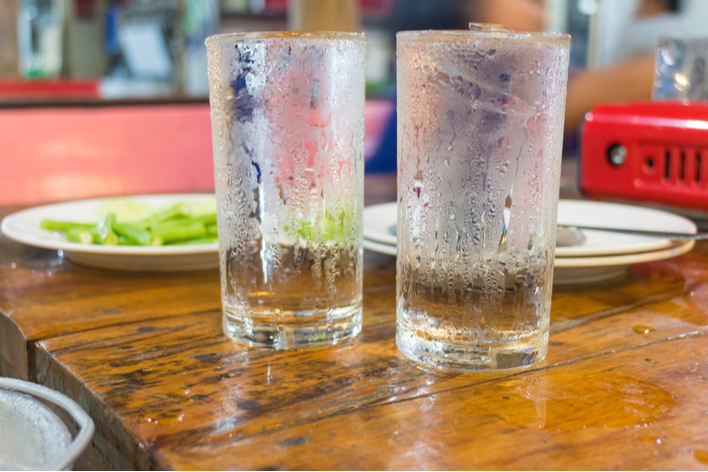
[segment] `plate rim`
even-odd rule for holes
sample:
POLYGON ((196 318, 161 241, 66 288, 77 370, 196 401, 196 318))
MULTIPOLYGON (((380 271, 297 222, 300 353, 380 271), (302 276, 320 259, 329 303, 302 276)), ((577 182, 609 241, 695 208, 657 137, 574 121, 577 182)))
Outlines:
POLYGON ((379 242, 370 240, 366 238, 363 238, 363 245, 364 249, 366 249, 383 254, 384 254, 396 257, 397 248, 396 246, 384 244, 379 242))
MULTIPOLYGON (((671 248, 641 253, 625 254, 606 256, 596 256, 572 258, 554 258, 554 267, 559 268, 605 267, 618 266, 627 266, 636 264, 661 260, 677 257, 691 251, 695 245, 695 240, 691 240, 675 245, 671 248)), ((364 238, 364 248, 392 256, 396 256, 395 252, 383 252, 389 248, 396 252, 396 247, 373 241, 364 238), (378 251, 376 248, 382 248, 378 251)))
POLYGON ((554 259, 554 266, 563 268, 574 267, 572 268, 587 267, 603 267, 627 265, 632 265, 640 263, 650 262, 677 257, 691 251, 695 245, 696 240, 689 240, 680 244, 676 244, 669 248, 645 252, 599 256, 577 257, 560 257, 554 259))
MULTIPOLYGON (((119 256, 123 255, 160 256, 191 254, 202 254, 214 252, 218 252, 218 243, 191 245, 159 246, 112 246, 83 244, 57 240, 46 240, 35 237, 28 237, 20 231, 16 231, 12 226, 24 217, 51 210, 57 207, 63 207, 75 205, 97 204, 98 205, 107 200, 119 198, 127 198, 136 200, 165 199, 174 200, 196 198, 215 198, 215 194, 207 193, 182 193, 180 194, 153 194, 98 198, 61 202, 31 207, 5 216, 0 224, 0 231, 9 239, 30 246, 53 250, 77 253, 111 255, 119 256)), ((48 233, 55 233, 52 231, 39 229, 48 233)))
MULTIPOLYGON (((605 257, 612 255, 637 254, 657 251, 675 246, 671 240, 656 238, 655 242, 644 243, 639 247, 627 247, 615 249, 589 248, 579 251, 575 248, 556 248, 556 258, 568 258, 605 257)), ((598 202, 586 200, 560 199, 558 205, 600 205, 604 207, 621 207, 628 210, 634 208, 668 215, 682 220, 690 226, 693 234, 697 233, 697 228, 694 222, 689 219, 677 214, 655 208, 609 202, 598 202)), ((368 229, 364 225, 363 234, 364 238, 377 243, 394 246, 396 242, 395 236, 368 229)), ((364 207, 364 213, 380 210, 384 208, 393 208, 397 207, 397 202, 388 202, 364 207)), ((583 232, 594 233, 590 229, 583 232)))

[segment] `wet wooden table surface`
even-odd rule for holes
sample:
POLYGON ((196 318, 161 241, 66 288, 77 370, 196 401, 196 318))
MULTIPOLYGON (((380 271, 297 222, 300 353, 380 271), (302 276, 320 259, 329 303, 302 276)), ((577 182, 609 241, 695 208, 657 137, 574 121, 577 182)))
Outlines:
MULTIPOLYGON (((434 374, 415 368, 395 347, 395 258, 365 252, 364 332, 353 344, 335 348, 280 352, 252 350, 234 345, 222 335, 218 275, 217 270, 175 274, 123 273, 81 267, 61 258, 54 252, 25 247, 0 237, 0 373, 43 383, 76 399, 97 422, 94 446, 114 469, 207 469, 706 469, 708 463, 708 243, 699 242, 691 253, 671 260, 637 265, 626 278, 603 284, 554 288, 549 355, 527 371, 492 375, 434 374)), ((367 203, 392 199, 395 191, 391 178, 367 179, 367 203)), ((3 216, 15 209, 2 208, 3 216)))

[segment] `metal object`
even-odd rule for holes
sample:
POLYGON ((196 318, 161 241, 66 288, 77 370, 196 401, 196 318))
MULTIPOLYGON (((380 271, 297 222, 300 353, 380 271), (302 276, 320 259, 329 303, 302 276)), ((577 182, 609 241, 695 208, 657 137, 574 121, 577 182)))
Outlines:
POLYGON ((84 451, 91 441, 94 433, 94 423, 78 404, 64 395, 42 386, 33 383, 7 378, 0 378, 0 470, 70 470, 78 456, 84 451), (73 442, 67 428, 59 417, 41 402, 33 397, 38 397, 60 407, 71 416, 80 429, 73 442))
POLYGON ((468 29, 471 31, 497 32, 508 32, 512 31, 500 24, 496 24, 476 23, 470 22, 468 25, 468 29))
POLYGON ((581 230, 576 227, 559 226, 557 227, 556 242, 556 247, 573 247, 582 245, 587 239, 581 230))
POLYGON ((618 166, 622 165, 626 161, 627 155, 627 151, 625 147, 621 145, 614 145, 609 149, 608 156, 610 161, 613 165, 618 166))
POLYGON ((600 227, 592 226, 580 226, 576 225, 570 226, 558 225, 558 231, 578 230, 588 230, 610 232, 645 236, 671 240, 699 240, 708 239, 708 233, 685 233, 665 232, 617 228, 600 227))

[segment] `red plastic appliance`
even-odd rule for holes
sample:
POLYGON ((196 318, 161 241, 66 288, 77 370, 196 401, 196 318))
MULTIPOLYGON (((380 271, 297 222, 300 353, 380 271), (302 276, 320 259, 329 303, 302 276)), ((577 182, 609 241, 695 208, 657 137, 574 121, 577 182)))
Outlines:
POLYGON ((606 199, 650 203, 695 210, 708 211, 708 103, 690 102, 658 101, 599 105, 586 114, 581 134, 580 187, 583 193, 593 199, 606 199))

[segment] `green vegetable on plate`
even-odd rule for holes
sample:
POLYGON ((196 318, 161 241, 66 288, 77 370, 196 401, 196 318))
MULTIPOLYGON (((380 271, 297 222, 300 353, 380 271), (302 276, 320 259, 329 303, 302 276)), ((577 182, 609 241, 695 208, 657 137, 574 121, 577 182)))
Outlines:
POLYGON ((129 199, 110 199, 105 202, 99 212, 102 216, 96 224, 43 219, 39 226, 44 229, 64 233, 70 242, 85 244, 152 246, 187 244, 214 244, 217 240, 216 218, 215 205, 202 202, 181 202, 159 211, 148 210, 149 206, 135 202, 129 199))

